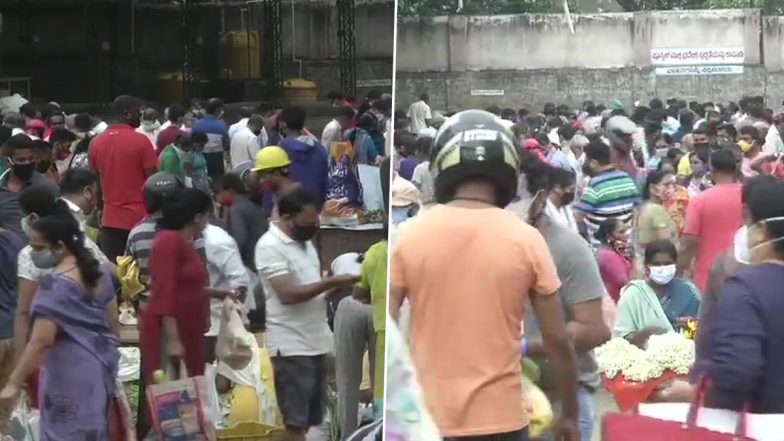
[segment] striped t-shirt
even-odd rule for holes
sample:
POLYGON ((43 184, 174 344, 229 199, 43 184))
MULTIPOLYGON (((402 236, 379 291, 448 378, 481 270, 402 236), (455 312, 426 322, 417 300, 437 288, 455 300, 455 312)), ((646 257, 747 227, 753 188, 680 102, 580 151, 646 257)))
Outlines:
MULTIPOLYGON (((149 215, 142 220, 130 231, 125 254, 131 256, 138 263, 140 271, 139 280, 149 291, 150 278, 149 259, 154 240, 158 230, 157 224, 161 215, 149 215)), ((199 235, 194 240, 194 248, 206 263, 206 254, 203 236, 199 235)), ((143 294, 147 295, 148 291, 143 294)))
POLYGON ((598 245, 594 235, 602 222, 609 218, 614 218, 627 223, 631 220, 635 209, 640 202, 640 193, 635 181, 626 173, 618 170, 612 170, 600 174, 591 178, 579 202, 575 204, 574 209, 582 212, 585 216, 586 225, 592 245, 598 245))

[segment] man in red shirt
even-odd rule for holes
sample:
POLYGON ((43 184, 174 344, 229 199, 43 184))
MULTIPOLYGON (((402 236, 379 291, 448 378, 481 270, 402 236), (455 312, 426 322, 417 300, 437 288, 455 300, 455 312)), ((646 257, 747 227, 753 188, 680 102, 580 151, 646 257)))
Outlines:
POLYGON ((140 99, 130 96, 124 95, 115 99, 111 108, 115 123, 94 139, 89 153, 91 168, 99 173, 102 192, 104 209, 99 241, 102 250, 112 263, 124 253, 126 242, 131 229, 146 215, 142 189, 147 178, 157 171, 157 155, 148 137, 134 130, 140 125, 140 111, 144 103, 140 99))
POLYGON ((730 150, 719 150, 711 153, 710 160, 710 171, 714 186, 698 195, 689 202, 686 215, 686 224, 682 238, 679 267, 682 272, 691 272, 694 281, 702 293, 705 291, 709 272, 714 260, 733 245, 734 235, 743 224, 742 185, 737 182, 737 161, 730 150))
POLYGON ((179 138, 188 135, 182 129, 186 112, 184 108, 178 104, 174 104, 169 107, 168 114, 170 125, 158 134, 156 141, 157 154, 159 155, 170 145, 175 143, 179 138))

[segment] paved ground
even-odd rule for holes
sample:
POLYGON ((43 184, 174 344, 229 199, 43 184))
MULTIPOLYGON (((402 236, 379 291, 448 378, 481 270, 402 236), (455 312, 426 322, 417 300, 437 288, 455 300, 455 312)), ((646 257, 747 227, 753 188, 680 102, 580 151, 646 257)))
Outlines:
MULTIPOLYGON (((602 389, 596 393, 595 398, 597 417, 595 423, 592 441, 601 441, 601 436, 600 430, 601 426, 601 416, 609 412, 617 411, 617 407, 611 394, 603 389, 602 389)), ((307 436, 307 441, 329 441, 329 430, 326 424, 325 425, 311 429, 307 436)))
POLYGON ((600 430, 601 428, 601 417, 608 412, 614 412, 618 410, 613 398, 611 394, 604 389, 600 389, 595 395, 594 397, 596 405, 597 415, 594 428, 592 441, 601 441, 601 435, 600 430))

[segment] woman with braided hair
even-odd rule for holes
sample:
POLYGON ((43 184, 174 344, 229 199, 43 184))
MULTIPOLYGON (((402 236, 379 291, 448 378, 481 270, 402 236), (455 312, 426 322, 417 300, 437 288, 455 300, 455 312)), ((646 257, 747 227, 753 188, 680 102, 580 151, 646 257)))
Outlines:
POLYGON ((33 261, 37 267, 53 270, 41 282, 32 307, 32 332, 21 358, 4 389, 0 393, 0 403, 11 403, 16 400, 25 382, 40 367, 43 375, 40 389, 41 415, 41 441, 72 441, 90 439, 98 441, 113 440, 108 409, 113 409, 119 357, 119 341, 112 329, 112 323, 116 323, 117 308, 113 284, 108 273, 102 270, 99 263, 84 244, 84 236, 72 215, 55 215, 41 218, 31 225, 30 240, 33 261))

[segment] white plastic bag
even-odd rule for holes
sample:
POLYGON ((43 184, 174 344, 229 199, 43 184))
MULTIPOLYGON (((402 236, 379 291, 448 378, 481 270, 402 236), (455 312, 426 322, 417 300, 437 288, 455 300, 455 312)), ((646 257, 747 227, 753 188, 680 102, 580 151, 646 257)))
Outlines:
POLYGON ((216 385, 216 380, 217 368, 212 364, 206 364, 204 374, 207 390, 206 396, 207 400, 205 405, 207 413, 211 421, 215 423, 215 428, 222 428, 223 417, 220 405, 220 401, 216 385))
POLYGON ((118 380, 122 383, 126 383, 138 380, 140 376, 140 365, 141 357, 139 348, 135 347, 119 347, 120 357, 118 371, 118 380))
POLYGON ((2 434, 2 441, 38 441, 40 438, 40 414, 38 410, 29 408, 27 400, 24 396, 20 398, 16 408, 12 411, 10 420, 6 432, 2 434))
POLYGON ((216 354, 219 361, 229 366, 233 369, 240 370, 244 369, 251 361, 252 357, 252 348, 244 337, 247 333, 238 310, 238 305, 231 298, 226 298, 223 303, 223 309, 221 319, 220 329, 218 334, 216 346, 216 354))
POLYGON ((368 211, 375 211, 384 209, 383 195, 381 185, 380 167, 361 164, 357 166, 363 194, 362 193, 364 209, 368 211))

